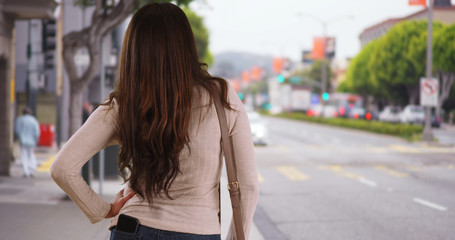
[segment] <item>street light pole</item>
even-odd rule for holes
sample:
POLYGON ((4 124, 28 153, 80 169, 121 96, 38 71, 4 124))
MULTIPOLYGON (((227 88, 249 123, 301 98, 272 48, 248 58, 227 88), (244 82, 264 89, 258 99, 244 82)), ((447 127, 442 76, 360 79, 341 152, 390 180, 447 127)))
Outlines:
MULTIPOLYGON (((426 73, 426 78, 428 79, 432 78, 432 37, 433 33, 432 29, 433 15, 433 0, 429 1, 428 11, 428 15, 427 36, 427 40, 426 73)), ((422 140, 428 142, 432 142, 434 137, 433 134, 431 127, 431 107, 426 105, 425 110, 426 114, 425 123, 424 129, 422 135, 422 140)))
POLYGON ((323 50, 323 54, 321 70, 321 81, 322 83, 321 94, 323 94, 326 92, 327 92, 326 86, 327 86, 327 69, 326 63, 327 65, 326 58, 326 41, 327 35, 326 31, 327 26, 327 22, 325 22, 321 21, 321 22, 323 26, 323 39, 324 45, 323 50))
POLYGON ((337 17, 327 21, 324 21, 315 16, 311 14, 301 12, 296 15, 298 16, 305 16, 313 18, 313 19, 322 24, 323 30, 323 38, 324 44, 323 51, 323 55, 321 67, 321 94, 327 92, 327 83, 328 79, 327 68, 326 47, 327 29, 327 25, 330 23, 340 19, 345 18, 353 19, 354 17, 351 15, 345 15, 337 17))

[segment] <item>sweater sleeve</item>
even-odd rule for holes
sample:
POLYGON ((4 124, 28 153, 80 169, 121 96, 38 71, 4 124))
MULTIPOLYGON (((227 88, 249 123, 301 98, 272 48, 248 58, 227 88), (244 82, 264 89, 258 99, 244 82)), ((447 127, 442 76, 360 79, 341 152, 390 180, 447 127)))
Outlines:
POLYGON ((96 153, 106 147, 115 143, 115 121, 116 107, 108 110, 108 106, 100 106, 94 111, 82 127, 72 136, 58 153, 54 160, 50 170, 51 176, 60 188, 70 197, 89 219, 92 224, 101 221, 106 216, 110 209, 110 204, 104 200, 87 185, 80 173, 82 166, 96 153))
MULTIPOLYGON (((254 147, 249 120, 245 108, 232 87, 229 88, 229 101, 231 105, 236 111, 225 110, 227 115, 229 127, 234 149, 235 163, 237 170, 237 177, 240 189, 240 206, 243 226, 245 235, 245 239, 249 239, 250 229, 257 203, 259 191, 259 186, 254 147)), ((229 231, 227 235, 227 239, 236 239, 235 229, 234 224, 232 219, 229 231)))

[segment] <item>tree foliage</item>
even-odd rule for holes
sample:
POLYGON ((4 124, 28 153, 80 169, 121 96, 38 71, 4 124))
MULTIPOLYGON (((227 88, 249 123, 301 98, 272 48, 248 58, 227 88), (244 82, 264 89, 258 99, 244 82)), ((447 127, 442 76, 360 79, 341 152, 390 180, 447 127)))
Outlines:
POLYGON ((378 44, 378 41, 374 41, 365 46, 364 48, 351 62, 346 74, 346 78, 344 82, 344 87, 349 91, 355 93, 361 94, 368 93, 374 95, 379 95, 383 93, 381 86, 375 79, 368 65, 370 61, 373 52, 378 44))
POLYGON ((201 61, 209 66, 213 63, 214 59, 209 49, 209 32, 204 23, 204 19, 186 6, 183 10, 187 16, 191 26, 196 43, 197 50, 200 61, 201 61))
MULTIPOLYGON (((316 82, 320 83, 322 86, 322 67, 323 65, 321 60, 318 60, 313 63, 310 68, 303 71, 294 73, 293 76, 301 77, 305 77, 315 81, 316 82)), ((330 89, 331 85, 331 79, 333 75, 332 70, 328 61, 325 63, 327 76, 326 89, 330 89)), ((316 93, 320 93, 322 89, 318 88, 314 88, 316 93)))
POLYGON ((79 0, 74 3, 83 7, 94 6, 94 10, 92 16, 91 24, 83 29, 70 32, 64 35, 62 40, 63 44, 63 61, 70 85, 70 106, 69 110, 70 120, 69 132, 71 136, 82 125, 82 110, 83 92, 89 84, 99 72, 101 65, 101 44, 103 36, 113 29, 124 20, 132 13, 141 6, 148 3, 157 2, 172 2, 186 6, 193 0, 178 0, 174 1, 168 0, 79 0), (80 73, 79 72, 74 58, 77 52, 82 48, 86 48, 89 55, 90 63, 86 69, 80 73))
POLYGON ((449 98, 451 94, 451 90, 454 89, 453 84, 455 81, 455 23, 449 26, 445 26, 439 31, 435 35, 434 43, 433 48, 433 60, 434 68, 440 81, 440 88, 438 105, 436 109, 437 114, 439 115, 442 104, 449 98))
MULTIPOLYGON (((400 92, 391 92, 392 97, 401 102, 417 103, 419 91, 419 80, 425 73, 425 44, 422 49, 422 35, 426 32, 427 26, 427 21, 406 21, 396 25, 390 29, 384 37, 379 41, 372 56, 370 64, 370 70, 374 72, 373 78, 378 82, 387 85, 395 90, 400 92)), ((433 23, 435 31, 442 25, 439 23, 433 23)))
MULTIPOLYGON (((425 76, 426 62, 427 21, 407 21, 398 24, 390 29, 387 34, 364 47, 360 53, 353 59, 347 71, 346 79, 340 86, 338 91, 352 92, 361 94, 365 93, 380 98, 387 99, 391 102, 401 104, 413 103, 418 104, 420 78, 425 76)), ((433 62, 434 66, 433 71, 441 79, 441 95, 449 95, 451 87, 451 81, 444 80, 444 76, 448 79, 451 77, 450 72, 455 72, 455 26, 445 26, 438 22, 433 22, 434 37, 433 48, 433 62)), ((440 98, 441 104, 445 99, 440 98)))

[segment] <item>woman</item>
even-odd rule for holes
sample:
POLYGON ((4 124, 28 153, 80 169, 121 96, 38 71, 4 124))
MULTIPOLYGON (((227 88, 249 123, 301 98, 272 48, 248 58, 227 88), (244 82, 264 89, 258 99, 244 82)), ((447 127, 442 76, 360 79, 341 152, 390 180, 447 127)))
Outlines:
MULTIPOLYGON (((136 12, 129 25, 124 40, 118 72, 118 81, 107 102, 99 107, 65 145, 58 154, 51 168, 51 175, 58 185, 66 192, 93 223, 113 217, 110 227, 112 231, 111 238, 124 237, 147 239, 220 239, 219 204, 219 187, 222 165, 221 132, 213 99, 219 97, 225 109, 229 131, 232 137, 238 177, 241 187, 240 201, 244 231, 247 239, 258 196, 258 181, 251 132, 246 112, 235 91, 222 79, 210 76, 207 72, 204 64, 199 63, 193 35, 188 21, 182 10, 173 4, 161 4, 153 3, 145 6, 136 12), (80 169, 95 153, 108 146, 117 143, 120 147, 118 163, 120 174, 127 184, 110 203, 106 202, 89 187, 80 176, 80 169), (140 224, 136 233, 126 233, 116 228, 120 213, 136 218, 140 224), (162 238, 151 238, 156 235, 162 238)), ((232 224, 227 238, 236 239, 232 224)))

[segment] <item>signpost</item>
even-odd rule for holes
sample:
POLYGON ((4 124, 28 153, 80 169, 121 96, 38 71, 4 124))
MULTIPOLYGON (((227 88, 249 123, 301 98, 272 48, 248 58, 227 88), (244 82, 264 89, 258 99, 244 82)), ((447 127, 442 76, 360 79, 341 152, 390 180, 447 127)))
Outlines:
MULTIPOLYGON (((424 80, 424 88, 428 95, 431 99, 427 100, 435 100, 431 97, 435 94, 437 95, 437 91, 434 93, 430 93, 435 90, 433 89, 437 84, 435 85, 431 82, 433 81, 432 74, 432 58, 433 54, 432 50, 433 42, 433 0, 430 0, 427 11, 428 11, 427 37, 426 72, 426 80, 424 80)), ((431 117, 431 109, 430 105, 425 107, 426 116, 424 129, 422 135, 422 140, 428 142, 432 142, 434 137, 432 132, 430 119, 431 117)), ((437 96, 436 97, 436 101, 429 101, 432 103, 437 102, 437 96)), ((422 98, 426 98, 425 96, 422 98)), ((436 89, 437 90, 437 86, 436 89)))
POLYGON ((436 107, 437 105, 438 100, 439 84, 438 80, 434 78, 421 78, 420 83, 420 105, 427 107, 436 107))

